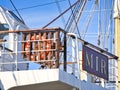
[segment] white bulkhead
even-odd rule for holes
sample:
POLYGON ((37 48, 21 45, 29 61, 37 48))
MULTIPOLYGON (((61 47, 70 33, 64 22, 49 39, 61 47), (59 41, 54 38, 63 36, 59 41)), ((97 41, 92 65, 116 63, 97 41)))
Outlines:
MULTIPOLYGON (((20 45, 21 47, 21 43, 16 42, 20 40, 21 40, 21 36, 20 34, 12 33, 8 33, 4 34, 0 34, 0 39, 6 42, 2 43, 4 42, 0 42, 1 51, 0 49, 0 51, 1 55, 0 53, 1 59, 0 57, 0 62, 4 63, 8 63, 6 64, 0 64, 0 67, 2 71, 7 71, 5 70, 9 71, 14 70, 14 68, 17 66, 14 64, 7 64, 10 62, 15 62, 16 60, 20 60, 18 61, 22 60, 21 55, 16 55, 17 51, 20 51, 21 50, 20 45), (4 52, 16 52, 14 53, 8 54, 4 52)), ((11 11, 7 9, 2 7, 1 5, 0 8, 0 31, 8 31, 19 30, 30 29, 25 25, 24 21, 23 21, 18 17, 11 11)), ((18 70, 25 69, 26 71, 27 67, 27 64, 19 64, 17 65, 18 69, 18 70)))

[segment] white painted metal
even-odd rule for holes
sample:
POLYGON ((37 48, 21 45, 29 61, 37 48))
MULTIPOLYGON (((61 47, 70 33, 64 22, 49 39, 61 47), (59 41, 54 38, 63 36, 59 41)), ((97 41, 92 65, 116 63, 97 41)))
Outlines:
POLYGON ((120 18, 120 0, 115 0, 114 5, 114 18, 120 18))
MULTIPOLYGON (((75 55, 76 57, 75 52, 75 41, 76 40, 72 39, 72 62, 75 62, 75 58, 76 60, 75 55)), ((72 72, 74 76, 75 74, 75 63, 73 63, 72 66, 72 72)))
POLYGON ((80 59, 79 61, 79 54, 78 47, 79 43, 78 45, 78 39, 76 34, 75 33, 75 37, 76 49, 76 59, 78 71, 78 77, 81 81, 80 74, 81 76, 80 67, 80 61, 79 63, 80 59))
MULTIPOLYGON (((15 60, 16 64, 16 67, 14 64, 13 64, 6 65, 3 64, 1 67, 6 66, 6 69, 10 70, 11 70, 15 70, 11 68, 11 69, 9 68, 12 67, 14 66, 13 65, 15 66, 13 67, 15 68, 21 70, 21 69, 24 70, 22 69, 26 70, 27 68, 27 64, 19 64, 19 65, 17 64, 18 60, 20 61, 22 60, 21 55, 18 55, 18 49, 20 52, 21 48, 17 48, 20 47, 17 45, 21 45, 21 41, 19 44, 18 41, 19 40, 21 40, 21 36, 19 34, 19 38, 18 36, 15 36, 17 35, 13 33, 9 33, 9 34, 2 35, 4 36, 0 38, 2 39, 6 39, 8 41, 4 42, 1 42, 1 44, 2 46, 6 46, 6 48, 7 48, 13 51, 13 53, 14 51, 16 55, 11 54, 6 54, 10 51, 6 50, 4 50, 4 47, 3 48, 3 50, 1 50, 1 53, 4 53, 0 55, 2 56, 0 57, 2 57, 0 62, 4 61, 5 62, 14 62, 15 60), (11 55, 12 57, 12 58, 10 57, 11 55), (8 57, 6 56, 8 55, 8 57), (4 38, 5 37, 7 38, 4 38)), ((9 26, 9 30, 8 28, 9 32, 11 30, 21 30, 28 29, 28 27, 23 23, 22 22, 19 18, 10 11, 9 10, 2 7, 0 7, 0 24, 5 24, 9 26)), ((1 69, 3 70, 5 69, 1 69)))
MULTIPOLYGON (((8 9, 5 9, 6 8, 0 7, 0 17, 1 17, 0 23, 2 23, 3 24, 4 23, 4 24, 8 24, 9 25, 9 30, 24 30, 24 29, 28 29, 28 27, 26 25, 22 23, 22 21, 16 19, 16 16, 13 13, 11 13, 11 11, 9 11, 8 9)), ((13 33, 10 33, 8 37, 9 37, 9 43, 8 43, 9 44, 8 47, 10 49, 14 51, 15 48, 14 48, 15 47, 15 43, 13 43, 15 40, 14 40, 15 39, 15 35, 13 33), (10 43, 10 44, 9 43, 10 43)), ((18 18, 18 17, 17 17, 18 18)))
POLYGON ((15 37, 15 46, 16 44, 15 49, 15 53, 16 53, 15 57, 16 69, 17 72, 18 68, 18 34, 16 32, 15 37))
MULTIPOLYGON (((78 41, 77 34, 71 33, 67 33, 68 36, 74 36, 76 38, 72 39, 72 62, 77 62, 77 65, 78 77, 80 79, 79 75, 80 77, 80 67, 79 63, 80 64, 79 59, 78 55, 79 57, 78 46, 78 41)), ((73 73, 75 76, 75 63, 73 63, 73 70, 74 68, 73 73)))
POLYGON ((2 85, 1 84, 1 90, 72 90, 74 88, 79 88, 79 90, 106 90, 108 89, 103 88, 100 86, 90 83, 83 81, 81 81, 72 75, 58 69, 47 69, 43 70, 33 70, 21 71, 17 72, 19 71, 9 72, 0 72, 0 78, 2 85), (82 84, 82 89, 80 89, 80 81, 82 84), (4 86, 3 88, 2 86, 3 84, 4 86))

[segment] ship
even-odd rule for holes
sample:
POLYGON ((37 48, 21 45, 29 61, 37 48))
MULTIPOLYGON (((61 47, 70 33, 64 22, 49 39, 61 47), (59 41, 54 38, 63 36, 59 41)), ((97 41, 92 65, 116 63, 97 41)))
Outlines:
MULTIPOLYGON (((120 80, 119 53, 119 49, 120 41, 119 43, 120 15, 119 16, 120 8, 120 0, 112 0, 111 6, 114 6, 114 8, 109 7, 102 8, 101 6, 105 0, 78 0, 71 4, 69 0, 68 0, 70 5, 66 10, 62 12, 47 24, 40 28, 36 29, 32 29, 26 25, 23 19, 19 17, 12 11, 0 5, 0 90, 59 90, 120 90, 120 80), (97 31, 98 31, 97 37, 93 40, 93 38, 88 36, 91 34, 87 34, 88 26, 89 26, 91 19, 95 12, 97 12, 98 16, 97 23, 98 21, 98 27, 97 31), (59 18, 69 10, 71 10, 71 14, 69 18, 67 23, 64 28, 59 27, 55 27, 49 28, 47 27, 59 18), (85 23, 84 28, 81 27, 83 31, 79 31, 78 23, 81 19, 82 15, 84 16, 86 12, 88 13, 85 9, 88 3, 90 3, 93 2, 93 5, 89 13, 85 23), (106 24, 102 27, 101 23, 106 24), (97 43, 94 42, 94 40, 98 40, 97 43), (114 23, 114 28, 109 25, 113 25, 114 23), (106 19, 102 17, 106 15, 106 19), (104 23, 100 22, 104 19, 104 23), (103 27, 105 27, 105 34, 104 31, 103 27), (96 6, 98 6, 97 11, 96 10, 96 6), (102 14, 105 10, 105 14, 103 14, 102 14)), ((107 3, 111 0, 106 0, 107 3)), ((94 33, 90 35, 95 35, 94 33)))

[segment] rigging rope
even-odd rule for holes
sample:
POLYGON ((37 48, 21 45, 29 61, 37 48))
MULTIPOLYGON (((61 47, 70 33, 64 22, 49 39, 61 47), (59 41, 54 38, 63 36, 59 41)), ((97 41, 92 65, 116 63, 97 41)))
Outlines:
MULTIPOLYGON (((56 2, 57 7, 60 14, 61 14, 62 11, 59 3, 58 0, 55 0, 56 2)), ((65 26, 65 20, 63 16, 61 16, 62 21, 64 26, 65 26)))
MULTIPOLYGON (((76 20, 75 15, 77 15, 77 13, 76 12, 74 13, 71 7, 71 12, 72 12, 73 20, 75 22, 75 26, 77 29, 79 37, 82 37, 80 35, 79 29, 77 24, 78 24, 76 20)), ((68 0, 70 6, 71 6, 71 3, 70 0, 68 0)), ((76 10, 76 11, 78 11, 76 10)), ((79 7, 78 7, 79 8, 79 7)))
MULTIPOLYGON (((95 12, 90 12, 88 15, 87 19, 85 20, 88 22, 85 22, 82 28, 83 32, 82 30, 83 34, 83 39, 84 39, 88 29, 90 23, 93 16, 95 12)), ((95 6, 96 1, 95 1, 92 6, 90 11, 94 10, 93 11, 96 9, 96 4, 95 6)))
POLYGON ((10 0, 11 3, 14 8, 21 19, 24 24, 25 24, 25 23, 22 17, 16 7, 12 1, 13 0, 10 0))
MULTIPOLYGON (((70 28, 71 24, 74 20, 73 16, 71 15, 73 14, 71 14, 68 19, 68 20, 64 29, 65 30, 68 32, 70 28)), ((78 9, 77 10, 78 5, 78 3, 73 9, 74 14, 78 9)))
POLYGON ((68 32, 73 33, 74 32, 75 33, 76 26, 74 20, 75 18, 77 24, 79 20, 83 10, 87 1, 88 0, 80 0, 78 4, 74 7, 73 12, 77 14, 73 15, 76 17, 74 18, 72 14, 71 14, 70 18, 69 18, 65 28, 64 30, 66 30, 68 32), (73 28, 73 26, 74 26, 74 27, 73 28))
POLYGON ((78 0, 74 3, 74 4, 67 9, 55 18, 47 24, 44 26, 42 27, 45 28, 55 21, 64 14, 68 11, 80 1, 78 0))
MULTIPOLYGON (((42 6, 51 5, 51 4, 55 4, 57 2, 50 2, 48 3, 42 4, 33 6, 21 8, 17 9, 18 10, 24 10, 28 9, 35 8, 42 6)), ((62 2, 67 0, 59 0, 58 2, 62 2)))
POLYGON ((101 24, 101 4, 100 0, 98 0, 98 11, 99 9, 98 14, 98 45, 99 47, 101 43, 100 39, 101 35, 100 36, 101 24))

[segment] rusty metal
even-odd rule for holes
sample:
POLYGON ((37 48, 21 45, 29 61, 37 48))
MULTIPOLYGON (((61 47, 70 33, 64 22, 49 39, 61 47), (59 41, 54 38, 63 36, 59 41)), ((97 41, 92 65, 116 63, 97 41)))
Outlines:
POLYGON ((30 47, 28 48, 28 52, 27 56, 30 61, 31 59, 31 55, 30 57, 31 53, 30 50, 31 52, 31 41, 30 43, 31 34, 29 32, 28 37, 28 42, 27 42, 30 47))
POLYGON ((6 40, 2 39, 0 39, 0 42, 6 42, 6 40))
POLYGON ((62 29, 60 28, 41 28, 39 29, 34 29, 22 30, 12 30, 6 31, 2 30, 1 29, 0 34, 11 33, 29 33, 32 32, 30 33, 37 32, 35 33, 42 32, 46 32, 47 30, 50 31, 60 31, 64 33, 66 32, 62 29))
MULTIPOLYGON (((25 44, 22 42, 22 51, 24 51, 25 47, 25 44)), ((23 34, 22 37, 22 41, 24 41, 25 39, 25 34, 23 34)), ((22 54, 22 58, 25 58, 25 53, 24 55, 25 52, 22 52, 21 56, 22 54)))
MULTIPOLYGON (((77 64, 77 62, 66 62, 66 64, 77 64)), ((58 64, 63 65, 64 65, 64 62, 61 62, 58 64)))
POLYGON ((60 44, 59 39, 60 41, 59 36, 59 32, 56 32, 56 43, 55 47, 57 51, 55 53, 56 58, 56 62, 55 65, 57 69, 59 66, 59 52, 60 48, 59 50, 60 44))
MULTIPOLYGON (((62 52, 64 51, 60 50, 60 47, 62 47, 60 43, 61 42, 60 39, 60 35, 61 29, 50 30, 46 29, 48 30, 35 30, 38 32, 31 32, 33 31, 27 32, 29 31, 22 32, 22 53, 21 53, 24 60, 37 61, 38 64, 41 64, 41 66, 45 66, 43 67, 47 66, 49 68, 59 68, 59 57, 60 53, 64 53, 62 52), (26 49, 25 51, 25 45, 26 41, 30 46, 29 50, 28 48, 27 51, 28 49, 27 53, 25 53, 26 49), (50 61, 47 61, 48 60, 50 61), (42 63, 41 62, 42 60, 42 63)), ((62 32, 63 34, 63 31, 62 32)))

